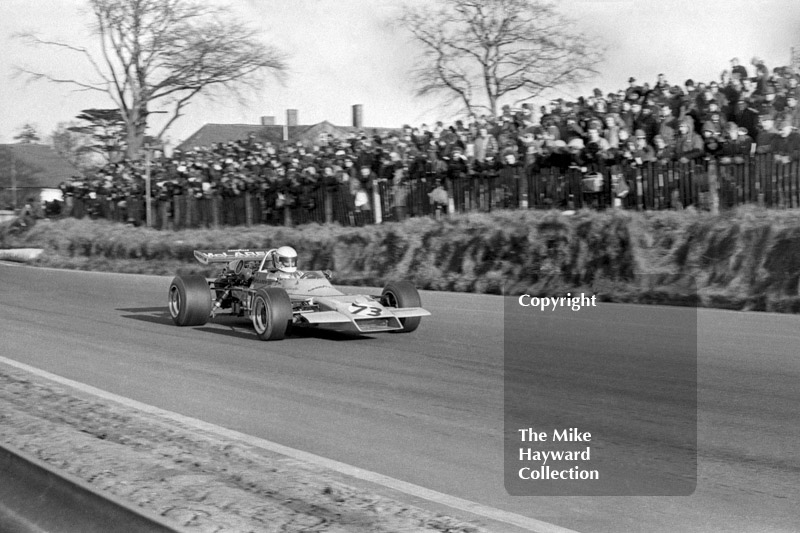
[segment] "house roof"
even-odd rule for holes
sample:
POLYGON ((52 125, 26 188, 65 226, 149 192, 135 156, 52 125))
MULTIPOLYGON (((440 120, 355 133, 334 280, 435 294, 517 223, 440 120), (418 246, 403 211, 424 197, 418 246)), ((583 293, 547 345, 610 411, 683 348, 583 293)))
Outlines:
POLYGON ((57 188, 59 184, 73 176, 81 174, 79 170, 66 159, 49 146, 41 144, 0 144, 0 187, 12 187, 12 165, 16 172, 16 186, 20 188, 28 187, 33 188, 57 188))
MULTIPOLYGON (((188 151, 196 147, 207 147, 214 143, 223 143, 240 140, 246 140, 252 133, 259 142, 268 141, 277 144, 284 142, 284 125, 215 124, 210 123, 205 125, 176 147, 177 150, 188 151)), ((302 141, 313 142, 318 135, 323 132, 339 137, 344 137, 362 131, 371 135, 395 130, 391 128, 357 128, 350 126, 336 126, 327 121, 311 125, 287 126, 288 142, 302 141)))

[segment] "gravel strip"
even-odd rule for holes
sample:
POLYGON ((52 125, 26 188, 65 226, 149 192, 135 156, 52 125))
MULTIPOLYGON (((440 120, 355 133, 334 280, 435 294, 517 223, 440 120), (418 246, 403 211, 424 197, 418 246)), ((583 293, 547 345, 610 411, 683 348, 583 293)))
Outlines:
POLYGON ((0 441, 74 475, 102 489, 158 514, 190 531, 213 532, 414 532, 489 533, 485 527, 428 511, 342 483, 323 468, 258 449, 244 443, 229 440, 111 402, 84 397, 45 380, 14 369, 1 369, 0 374, 0 441))

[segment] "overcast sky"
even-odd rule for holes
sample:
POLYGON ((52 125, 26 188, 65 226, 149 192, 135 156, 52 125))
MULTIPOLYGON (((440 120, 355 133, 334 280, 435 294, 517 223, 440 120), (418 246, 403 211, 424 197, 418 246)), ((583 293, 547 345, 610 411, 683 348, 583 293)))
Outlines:
MULTIPOLYGON (((448 124, 458 117, 438 106, 436 100, 415 98, 407 74, 418 52, 403 32, 390 24, 398 12, 399 0, 230 0, 231 11, 262 29, 265 38, 290 54, 290 71, 284 86, 270 79, 259 92, 249 94, 245 103, 232 98, 198 101, 187 108, 187 114, 166 133, 173 146, 207 123, 257 123, 261 115, 274 115, 280 125, 286 122, 285 109, 298 108, 301 125, 327 120, 338 125, 350 125, 352 104, 364 104, 365 125, 390 127, 442 120, 448 124)), ((800 1, 791 0, 563 0, 557 3, 585 31, 599 36, 608 48, 605 62, 598 67, 601 73, 578 92, 568 91, 552 96, 574 98, 599 86, 605 93, 625 87, 629 76, 651 82, 663 71, 671 83, 682 83, 688 78, 706 81, 717 78, 735 55, 746 65, 754 55, 763 58, 769 67, 789 64, 791 46, 800 47, 800 1)), ((75 92, 65 86, 40 82, 31 84, 11 76, 14 64, 75 77, 89 73, 84 61, 69 54, 28 47, 11 35, 21 31, 34 31, 42 36, 89 47, 95 42, 86 25, 90 17, 82 0, 0 0, 0 78, 0 143, 9 143, 25 122, 34 123, 42 134, 50 134, 59 122, 72 120, 84 108, 114 106, 99 93, 75 92)))

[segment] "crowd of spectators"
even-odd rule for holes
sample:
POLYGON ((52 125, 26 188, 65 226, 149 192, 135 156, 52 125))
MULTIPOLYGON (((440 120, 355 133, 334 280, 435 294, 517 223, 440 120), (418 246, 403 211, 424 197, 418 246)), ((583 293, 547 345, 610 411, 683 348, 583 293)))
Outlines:
MULTIPOLYGON (((403 183, 423 183, 432 202, 445 204, 451 179, 471 175, 530 175, 546 167, 594 169, 601 165, 628 168, 654 163, 685 165, 710 156, 723 165, 742 164, 750 154, 772 153, 776 162, 796 160, 800 151, 800 107, 800 74, 787 67, 769 68, 755 57, 747 68, 734 58, 717 81, 672 83, 662 73, 651 83, 640 83, 631 76, 625 89, 605 94, 599 89, 575 101, 553 100, 538 108, 526 103, 516 110, 506 105, 498 117, 474 114, 446 126, 443 122, 417 127, 406 125, 390 133, 374 136, 363 130, 344 138, 321 138, 312 146, 300 142, 275 144, 251 136, 247 139, 198 147, 152 161, 153 197, 166 200, 176 195, 235 197, 247 192, 261 196, 273 208, 296 205, 312 209, 319 189, 346 191, 350 210, 370 210, 374 184, 385 182, 393 192, 393 202, 403 206, 403 183)), ((124 160, 106 165, 90 178, 79 178, 61 185, 66 196, 78 198, 101 196, 121 201, 144 192, 144 162, 124 160)))

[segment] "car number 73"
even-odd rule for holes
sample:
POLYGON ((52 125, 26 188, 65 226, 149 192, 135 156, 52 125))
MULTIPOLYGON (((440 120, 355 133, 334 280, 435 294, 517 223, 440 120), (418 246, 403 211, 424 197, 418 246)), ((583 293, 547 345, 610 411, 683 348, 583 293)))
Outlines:
POLYGON ((356 304, 351 304, 349 308, 349 312, 353 314, 363 314, 367 316, 377 316, 381 315, 381 309, 379 308, 356 304))

